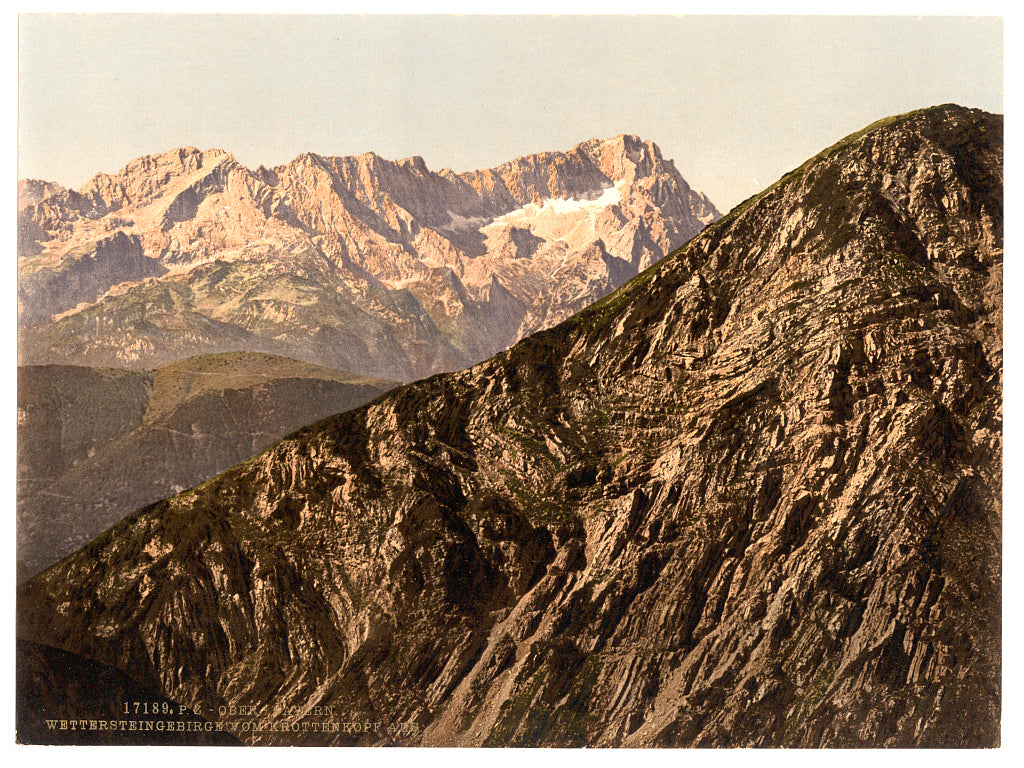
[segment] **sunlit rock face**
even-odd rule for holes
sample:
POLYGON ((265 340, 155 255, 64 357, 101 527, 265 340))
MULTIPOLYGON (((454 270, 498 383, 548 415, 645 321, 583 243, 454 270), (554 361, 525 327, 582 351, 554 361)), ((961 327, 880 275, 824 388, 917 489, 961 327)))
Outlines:
POLYGON ((522 157, 496 168, 461 174, 429 171, 420 157, 393 162, 370 153, 351 158, 303 154, 283 167, 249 170, 224 151, 187 148, 135 160, 115 175, 99 174, 78 192, 35 180, 19 185, 19 309, 21 362, 146 368, 197 354, 243 350, 273 353, 389 380, 410 380, 476 363, 533 332, 552 325, 600 298, 696 234, 720 215, 706 197, 694 191, 654 144, 626 134, 606 141, 590 140, 570 150, 522 157))

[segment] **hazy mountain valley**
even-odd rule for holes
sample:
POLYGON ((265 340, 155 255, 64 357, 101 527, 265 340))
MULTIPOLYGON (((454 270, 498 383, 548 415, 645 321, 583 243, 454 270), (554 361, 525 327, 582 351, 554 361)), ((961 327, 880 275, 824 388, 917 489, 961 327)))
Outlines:
POLYGON ((32 575, 84 544, 134 510, 198 484, 262 450, 285 435, 309 423, 368 402, 396 385, 264 354, 234 353, 191 358, 148 371, 61 366, 26 366, 19 369, 18 396, 18 565, 22 575, 32 575))

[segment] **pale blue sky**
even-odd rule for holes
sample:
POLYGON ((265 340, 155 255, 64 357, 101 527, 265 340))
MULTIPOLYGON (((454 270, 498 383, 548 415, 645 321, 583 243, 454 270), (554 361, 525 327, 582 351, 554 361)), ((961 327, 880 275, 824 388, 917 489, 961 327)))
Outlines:
POLYGON ((78 188, 96 172, 115 172, 133 158, 187 145, 224 148, 248 166, 283 164, 304 151, 340 156, 372 150, 390 159, 420 154, 434 171, 447 166, 459 171, 491 166, 526 152, 566 149, 582 140, 628 132, 656 141, 694 187, 706 192, 723 212, 759 190, 830 143, 880 117, 948 101, 998 112, 1003 111, 1003 28, 1001 18, 942 17, 564 16, 195 16, 27 15, 20 18, 19 177, 45 178, 78 188))

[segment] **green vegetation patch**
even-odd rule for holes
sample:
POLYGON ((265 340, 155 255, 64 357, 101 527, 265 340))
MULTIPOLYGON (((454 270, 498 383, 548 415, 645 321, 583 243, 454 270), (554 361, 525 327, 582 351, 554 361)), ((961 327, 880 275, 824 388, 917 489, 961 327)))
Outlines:
MULTIPOLYGON (((539 671, 527 685, 502 705, 497 722, 483 746, 488 747, 508 746, 529 747, 552 744, 562 747, 585 747, 591 737, 593 727, 596 723, 595 708, 591 698, 602 666, 593 656, 588 655, 576 672, 568 692, 555 703, 544 702, 537 696, 544 676, 539 671)), ((554 647, 550 652, 558 653, 554 647)))
POLYGON ((516 730, 526 715, 541 685, 541 679, 538 674, 530 683, 502 704, 497 721, 484 743, 483 747, 502 747, 511 745, 516 730))
POLYGON ((506 487, 516 499, 519 507, 532 524, 551 525, 571 524, 577 522, 576 518, 561 505, 550 499, 533 492, 512 472, 501 470, 506 487))
POLYGON ((815 279, 804 279, 792 283, 784 290, 788 292, 800 290, 804 290, 816 284, 815 279))

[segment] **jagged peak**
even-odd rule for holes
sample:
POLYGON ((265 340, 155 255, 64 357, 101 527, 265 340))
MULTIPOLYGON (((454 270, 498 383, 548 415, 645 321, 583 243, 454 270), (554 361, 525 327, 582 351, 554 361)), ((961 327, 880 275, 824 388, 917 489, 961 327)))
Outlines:
POLYGON ((422 156, 409 156, 398 161, 398 166, 405 168, 409 168, 418 172, 425 174, 430 172, 422 156))
POLYGON ((309 151, 306 151, 296 156, 293 160, 286 164, 273 168, 274 172, 278 174, 289 169, 304 167, 315 167, 329 172, 330 167, 335 158, 327 157, 323 155, 309 151))
POLYGON ((278 171, 301 165, 314 165, 334 173, 348 173, 360 169, 379 170, 383 168, 400 168, 405 169, 412 168, 426 174, 430 173, 421 157, 411 157, 400 160, 393 160, 385 158, 373 151, 369 151, 352 155, 334 155, 326 156, 310 152, 306 152, 298 156, 290 163, 277 169, 278 171))
POLYGON ((660 149, 656 143, 651 140, 646 139, 636 134, 626 133, 622 133, 611 137, 605 138, 596 137, 578 143, 575 148, 587 148, 605 146, 620 146, 626 149, 632 149, 644 147, 656 152, 660 155, 660 149))
POLYGON ((204 164, 211 160, 222 161, 229 158, 234 159, 227 151, 219 148, 210 148, 203 150, 193 146, 186 146, 159 153, 141 156, 127 163, 116 175, 128 173, 136 169, 171 163, 177 163, 183 165, 196 161, 204 164))
POLYGON ((30 190, 36 188, 46 188, 50 187, 63 188, 59 183, 35 178, 24 178, 18 180, 19 189, 30 190))
POLYGON ((165 152, 137 157, 113 174, 101 172, 97 174, 78 190, 82 194, 87 195, 96 188, 127 181, 142 175, 151 178, 155 177, 155 171, 161 167, 166 169, 169 176, 195 172, 202 169, 212 169, 224 163, 230 163, 240 166, 232 155, 223 149, 213 148, 202 150, 192 146, 173 149, 165 152))
MULTIPOLYGON (((658 145, 635 134, 624 133, 607 139, 593 138, 583 141, 564 151, 545 151, 521 156, 486 171, 504 177, 510 173, 519 173, 526 169, 537 170, 561 166, 580 169, 590 167, 593 172, 604 179, 601 186, 625 180, 631 181, 654 171, 667 171, 675 176, 679 175, 674 165, 664 159, 658 145)), ((477 171, 462 175, 466 178, 483 173, 477 171)))
POLYGON ((39 179, 26 178, 18 181, 18 212, 22 211, 29 206, 37 204, 55 195, 66 194, 69 190, 58 183, 39 179))

